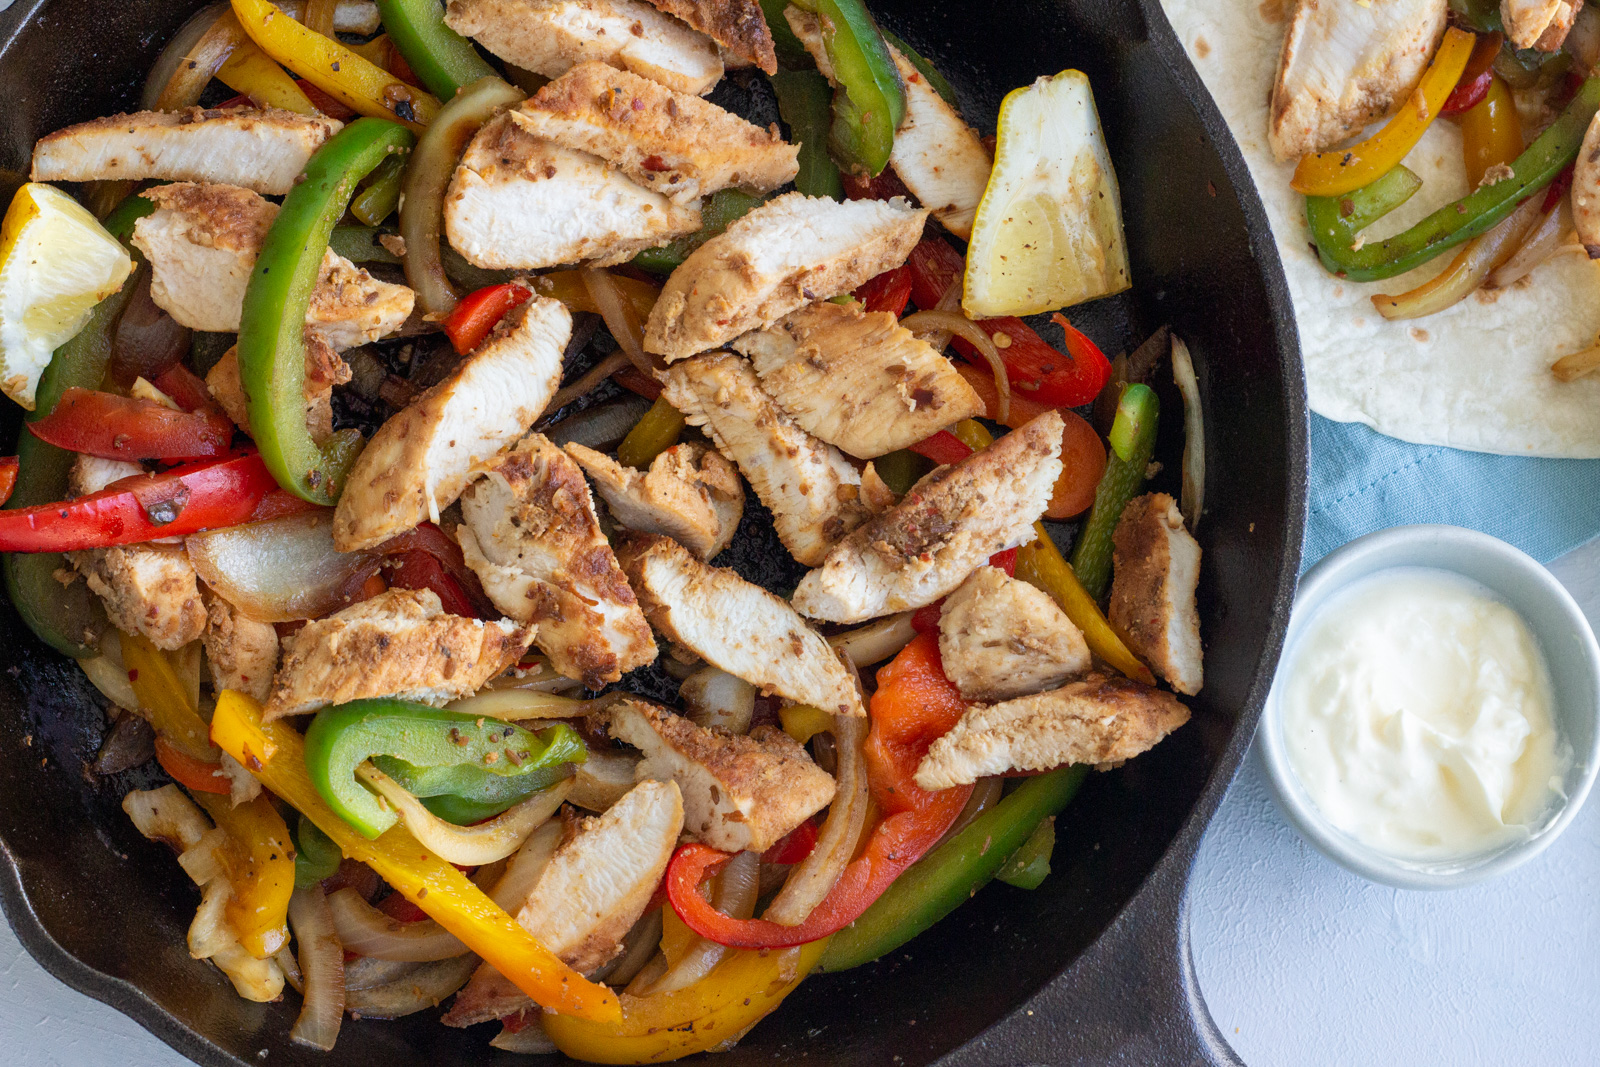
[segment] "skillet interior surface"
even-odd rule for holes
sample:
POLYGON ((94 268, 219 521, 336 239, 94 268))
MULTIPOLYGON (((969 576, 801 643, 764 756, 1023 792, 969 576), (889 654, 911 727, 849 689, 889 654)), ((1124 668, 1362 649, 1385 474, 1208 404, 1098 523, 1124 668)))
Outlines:
MULTIPOLYGON (((1298 561, 1304 507, 1305 413, 1293 322, 1270 236, 1241 160, 1152 0, 1142 10, 1129 0, 873 0, 873 10, 953 81, 969 121, 990 133, 1004 91, 1070 66, 1085 70, 1093 83, 1121 186, 1135 285, 1129 294, 1072 310, 1072 320, 1111 353, 1128 350, 1157 326, 1169 322, 1192 345, 1206 405, 1208 463, 1200 607, 1206 650, 1206 686, 1190 723, 1146 756, 1090 781, 1059 823, 1053 875, 1032 893, 997 884, 906 948, 865 969, 809 979, 779 1012, 716 1062, 726 1067, 801 1058, 826 1064, 926 1064, 953 1053, 963 1062, 1017 1063, 1024 1049, 1048 1050, 1052 1061, 1110 1058, 1129 1040, 1103 1028, 1102 1014, 1198 1010, 1191 991, 1159 1006, 1107 989, 1072 1000, 1044 1043, 973 1041, 1064 972, 1058 990, 1090 971, 1082 958, 1123 912, 1128 944, 1167 938, 1158 979, 1182 984, 1186 956, 1180 892, 1197 839, 1247 747, 1277 656, 1298 561)), ((198 895, 165 850, 141 840, 117 805, 124 792, 160 778, 148 771, 97 779, 88 769, 105 728, 100 699, 75 666, 36 642, 7 604, 0 618, 7 668, 0 676, 0 843, 6 856, 0 887, 8 916, 30 951, 66 982, 126 1012, 185 1054, 206 1064, 314 1064, 330 1058, 287 1041, 299 999, 261 1006, 240 1000, 217 970, 189 959, 183 941, 198 895)), ((138 86, 161 46, 196 5, 155 0, 23 0, 0 17, 0 93, 9 109, 0 137, 0 178, 22 181, 34 139, 63 125, 137 106, 138 86)), ((493 1029, 447 1030, 427 1011, 402 1021, 347 1024, 340 1036, 337 1061, 393 1065, 520 1062, 486 1046, 493 1029)), ((1181 402, 1164 367, 1156 382, 1164 412, 1154 487, 1176 494, 1182 446, 1181 402)), ((1123 1030, 1156 1032, 1155 1048, 1166 1049, 1157 1021, 1130 1018, 1123 1030)), ((6 404, 2 434, 14 440, 19 410, 6 404)))

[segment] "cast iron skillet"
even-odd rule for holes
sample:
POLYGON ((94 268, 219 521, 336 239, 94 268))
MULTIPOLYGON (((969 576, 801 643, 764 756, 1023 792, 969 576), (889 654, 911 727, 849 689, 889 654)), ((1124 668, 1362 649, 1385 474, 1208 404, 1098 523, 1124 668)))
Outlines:
MULTIPOLYGON (((884 23, 930 57, 957 87, 968 118, 989 131, 1004 91, 1071 65, 1091 76, 1120 180, 1135 283, 1131 294, 1074 311, 1074 320, 1110 351, 1126 350, 1161 323, 1171 323, 1193 347, 1207 410, 1207 512, 1198 532, 1206 554, 1199 600, 1206 647, 1206 686, 1190 723, 1152 751, 1113 773, 1094 775, 1059 823, 1053 875, 1032 893, 997 884, 903 950, 866 969, 809 979, 778 1013, 715 1063, 732 1067, 805 1059, 814 1064, 1236 1063, 1201 1002, 1189 953, 1184 886, 1201 834, 1246 751, 1274 670, 1297 574, 1305 504, 1306 432, 1303 387, 1292 310, 1265 217, 1241 157, 1154 0, 873 0, 884 23)), ((58 978, 128 1014, 187 1056, 205 1065, 324 1064, 331 1058, 289 1044, 298 997, 263 1006, 241 1001, 218 971, 188 959, 183 941, 197 895, 166 852, 139 839, 117 802, 137 780, 96 781, 87 771, 105 723, 77 668, 34 640, 7 605, 0 618, 7 668, 0 676, 0 899, 23 944, 58 978)), ((35 138, 70 123, 137 106, 137 87, 157 52, 198 0, 22 0, 0 17, 0 95, 8 112, 0 134, 0 176, 20 182, 35 138)), ((519 1062, 486 1046, 492 1029, 450 1030, 426 1012, 401 1021, 346 1024, 334 1062, 400 1066, 519 1062)), ((1164 369, 1160 487, 1175 492, 1181 444, 1180 402, 1164 369)), ((16 407, 4 404, 7 439, 16 432, 16 407)))

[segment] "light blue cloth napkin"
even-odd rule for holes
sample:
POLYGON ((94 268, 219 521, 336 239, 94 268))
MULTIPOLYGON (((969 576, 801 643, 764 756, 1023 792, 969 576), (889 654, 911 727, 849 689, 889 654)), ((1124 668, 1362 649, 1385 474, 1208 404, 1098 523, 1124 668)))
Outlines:
POLYGON ((1443 523, 1476 529, 1501 538, 1545 563, 1600 534, 1600 460, 1556 460, 1498 456, 1402 442, 1384 436, 1363 425, 1339 423, 1312 414, 1309 513, 1302 564, 1308 567, 1328 552, 1363 534, 1392 526, 1419 523, 1443 523))

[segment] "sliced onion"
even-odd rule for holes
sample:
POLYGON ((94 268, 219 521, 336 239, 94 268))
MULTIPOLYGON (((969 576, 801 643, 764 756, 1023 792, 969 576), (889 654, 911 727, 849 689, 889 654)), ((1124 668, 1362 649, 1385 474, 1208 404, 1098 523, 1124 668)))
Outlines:
POLYGON ((828 641, 835 651, 849 656, 855 664, 868 666, 884 661, 902 650, 917 635, 912 623, 914 612, 906 611, 830 637, 828 641))
POLYGON ((231 894, 231 886, 225 878, 217 877, 209 880, 202 888, 202 899, 187 933, 187 943, 191 958, 208 959, 229 947, 239 944, 225 917, 225 906, 231 894))
POLYGON ((1570 196, 1562 196, 1555 207, 1537 224, 1514 256, 1491 274, 1484 287, 1492 289, 1509 287, 1549 259, 1560 254, 1584 252, 1582 245, 1570 240, 1575 232, 1570 196))
MULTIPOLYGON (((615 448, 652 405, 651 401, 631 392, 586 408, 577 414, 561 419, 542 430, 544 436, 559 447, 573 442, 601 451, 609 451, 615 448)), ((547 410, 552 413, 561 410, 551 405, 547 410)))
POLYGON ((621 291, 607 270, 587 267, 578 270, 584 286, 593 301, 607 328, 622 350, 640 373, 652 379, 656 378, 657 370, 643 348, 643 329, 633 304, 621 291))
POLYGON ((139 377, 152 381, 181 361, 191 348, 191 331, 154 303, 150 293, 152 271, 139 271, 137 284, 115 326, 108 372, 116 383, 125 388, 132 386, 139 377))
POLYGON ((569 718, 586 713, 586 702, 527 688, 484 690, 475 695, 452 702, 445 707, 452 711, 505 721, 520 721, 537 718, 542 719, 569 718))
POLYGON ((852 858, 864 829, 870 801, 865 763, 864 747, 870 724, 866 717, 834 716, 833 736, 837 746, 836 793, 812 853, 795 866, 783 888, 767 909, 763 918, 790 926, 801 924, 829 893, 852 858))
POLYGON ((1442 273, 1417 288, 1401 294, 1379 294, 1371 298, 1378 313, 1388 320, 1415 319, 1436 313, 1456 304, 1478 289, 1496 268, 1511 258, 1540 217, 1542 198, 1533 195, 1504 220, 1486 233, 1469 242, 1442 273))
POLYGON ((1171 348, 1174 379, 1184 403, 1185 429, 1181 493, 1181 511, 1191 533, 1196 531, 1203 507, 1205 480, 1205 433, 1202 400, 1190 353, 1186 344, 1174 333, 1171 339, 1171 348))
POLYGON ((214 3, 197 12, 172 38, 148 74, 142 97, 144 110, 177 111, 196 105, 215 73, 245 38, 245 33, 227 3, 214 3))
POLYGON ((604 812, 634 787, 636 769, 641 758, 637 753, 591 748, 586 761, 576 765, 576 773, 568 799, 576 806, 595 812, 604 812))
MULTIPOLYGON (((376 3, 371 0, 339 0, 333 18, 333 27, 336 32, 369 35, 376 33, 380 27, 381 19, 376 3)), ((306 0, 286 0, 277 6, 290 17, 299 20, 306 0)))
POLYGON ((200 577, 217 593, 249 617, 269 623, 319 617, 347 605, 353 592, 378 568, 378 557, 370 552, 340 553, 334 546, 332 534, 333 509, 320 509, 272 520, 193 535, 185 539, 188 555, 200 577))
POLYGON ((180 854, 197 845, 212 828, 210 820, 177 785, 168 784, 155 789, 130 791, 123 799, 122 806, 137 830, 147 839, 164 843, 180 854))
POLYGON ((1000 801, 1003 788, 1004 778, 999 776, 992 776, 979 779, 975 785, 967 803, 946 832, 933 847, 938 847, 958 833, 985 811, 1000 801))
POLYGON ((1563 46, 1576 60, 1582 71, 1593 73, 1600 62, 1600 10, 1592 4, 1580 8, 1563 46))
POLYGON ((1600 368, 1600 345, 1560 358, 1552 367, 1552 372, 1560 381, 1570 382, 1586 376, 1600 368))
POLYGON ((154 756, 155 731, 146 719, 131 711, 123 714, 116 720, 103 740, 92 765, 93 772, 100 775, 113 775, 144 764, 154 756))
MULTIPOLYGON (((546 406, 546 411, 555 412, 559 411, 572 402, 590 393, 613 374, 634 362, 627 353, 619 351, 601 361, 587 371, 576 381, 560 389, 546 406)), ((584 412, 584 417, 590 413, 584 412)))
POLYGON ((918 312, 900 321, 901 325, 914 332, 925 333, 938 330, 961 336, 979 350, 993 371, 998 396, 995 414, 996 421, 1004 423, 1010 418, 1011 389, 1008 374, 997 347, 985 331, 961 312, 953 310, 931 310, 918 312))
POLYGON ((479 691, 479 695, 488 692, 522 691, 551 693, 566 691, 576 688, 581 684, 579 680, 568 678, 556 673, 543 656, 534 656, 532 668, 504 675, 491 680, 479 691))
POLYGON ((244 999, 259 1003, 269 1003, 281 997, 284 980, 283 971, 272 958, 256 959, 235 940, 221 947, 208 958, 229 978, 238 994, 244 999))
POLYGON ((570 779, 555 784, 527 798, 494 818, 469 827, 455 826, 432 813, 417 798, 368 762, 357 767, 357 776, 374 789, 397 810, 406 827, 424 847, 448 862, 462 866, 475 866, 500 860, 514 853, 539 826, 548 821, 565 799, 572 786, 570 779))
POLYGON ((339 0, 305 0, 303 12, 299 20, 304 27, 326 37, 333 38, 335 33, 336 11, 339 5, 339 0))
POLYGON ((560 1050, 545 1032, 539 1020, 536 1016, 525 1021, 521 1029, 513 1032, 506 1026, 489 1042, 490 1046, 499 1050, 517 1054, 536 1055, 554 1054, 560 1050))
MULTIPOLYGON (((754 914, 759 884, 760 854, 744 850, 726 863, 715 879, 712 901, 717 910, 735 919, 748 919, 754 914)), ((730 951, 727 947, 703 937, 698 937, 674 966, 669 968, 658 978, 629 989, 633 995, 644 996, 673 992, 698 982, 726 957, 730 951)))
POLYGON ((656 907, 640 918, 623 938, 623 951, 610 962, 590 976, 592 981, 603 981, 617 988, 623 988, 633 981, 654 958, 662 937, 664 908, 656 907))
POLYGON ((461 988, 481 963, 477 956, 468 954, 454 958, 419 965, 391 983, 367 989, 347 991, 346 1007, 353 1017, 384 1019, 397 1018, 436 1006, 461 988))
POLYGON ((182 852, 178 858, 179 865, 195 884, 203 887, 218 881, 226 881, 226 868, 223 858, 230 846, 230 839, 226 831, 218 827, 207 831, 196 843, 182 852))
MULTIPOLYGON (((418 963, 386 960, 374 957, 356 956, 345 963, 345 980, 347 995, 352 991, 376 988, 393 982, 417 969, 418 963)), ((335 893, 328 898, 331 906, 335 893)))
POLYGON ((119 631, 111 630, 101 639, 101 656, 79 660, 79 665, 91 682, 113 705, 131 711, 139 709, 139 702, 130 682, 121 656, 119 631))
MULTIPOLYGON (((283 972, 286 981, 295 992, 303 995, 304 990, 303 981, 303 976, 300 971, 298 961, 291 946, 286 943, 277 950, 271 957, 283 972)), ((341 970, 344 963, 341 958, 341 970)))
POLYGON ((315 885, 308 888, 296 888, 290 898, 288 916, 298 947, 298 960, 304 979, 303 1007, 290 1033, 291 1039, 297 1043, 327 1051, 334 1047, 343 1018, 346 996, 344 978, 344 948, 335 929, 328 903, 320 887, 315 885))
POLYGON ((746 734, 750 730, 757 692, 756 686, 713 666, 705 666, 683 681, 679 694, 687 707, 687 717, 697 725, 708 728, 720 728, 732 734, 746 734))
POLYGON ((391 918, 365 901, 355 889, 347 887, 336 891, 327 898, 333 923, 346 950, 371 959, 410 963, 429 962, 456 957, 467 951, 463 943, 434 921, 402 922, 391 918))

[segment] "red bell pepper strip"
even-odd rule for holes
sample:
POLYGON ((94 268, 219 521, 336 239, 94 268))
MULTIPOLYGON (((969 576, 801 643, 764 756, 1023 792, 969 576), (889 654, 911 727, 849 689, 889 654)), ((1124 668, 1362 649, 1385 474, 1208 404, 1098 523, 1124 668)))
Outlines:
POLYGON ((187 464, 158 475, 132 477, 117 482, 96 493, 74 499, 0 513, 0 552, 61 552, 144 542, 157 538, 182 535, 260 520, 264 514, 285 514, 283 501, 277 499, 277 483, 258 454, 253 454, 187 464))
POLYGON ((378 903, 377 909, 393 920, 404 923, 418 922, 427 919, 428 915, 418 906, 399 893, 391 893, 378 903))
POLYGON ((842 182, 846 198, 852 200, 872 199, 887 200, 897 197, 911 197, 911 193, 898 176, 890 169, 886 168, 877 175, 870 177, 848 174, 842 175, 842 182))
POLYGON ((155 741, 155 752, 158 763, 169 776, 192 791, 225 795, 230 792, 230 782, 222 773, 221 764, 204 761, 189 755, 159 735, 155 741))
POLYGON ((185 412, 173 410, 155 401, 69 386, 49 416, 27 424, 28 431, 45 442, 67 450, 112 459, 131 460, 154 459, 171 460, 213 458, 229 453, 235 426, 226 416, 218 412, 185 412))
POLYGON ((426 522, 383 543, 377 550, 380 554, 398 558, 400 563, 391 575, 388 585, 401 588, 429 588, 439 595, 446 611, 457 615, 490 619, 499 617, 475 573, 467 566, 459 545, 433 523, 426 522))
POLYGON ((435 557, 422 550, 411 550, 398 554, 398 564, 388 575, 389 588, 414 589, 429 589, 439 596, 443 610, 450 614, 469 618, 482 616, 460 584, 449 574, 435 557))
POLYGON ((942 430, 927 438, 908 446, 909 450, 943 465, 958 463, 972 454, 973 450, 947 430, 942 430))
MULTIPOLYGON (((295 78, 295 82, 315 107, 325 115, 342 122, 347 122, 357 117, 358 113, 340 101, 305 79, 295 78)), ((410 81, 397 72, 390 70, 397 77, 410 81)))
POLYGON ((886 311, 897 316, 901 316, 910 300, 912 289, 912 273, 905 264, 870 279, 855 290, 853 295, 864 304, 866 312, 886 311))
POLYGON ((476 348, 506 314, 529 299, 533 294, 531 290, 517 283, 509 282, 482 288, 462 298, 443 323, 444 329, 458 354, 464 355, 476 348))
POLYGON ((871 700, 872 727, 864 751, 873 796, 884 816, 872 832, 861 854, 847 866, 824 901, 799 926, 786 926, 763 919, 738 920, 718 911, 697 889, 704 878, 732 856, 696 842, 681 846, 668 867, 666 879, 668 899, 683 922, 700 935, 726 946, 755 949, 788 947, 815 941, 851 924, 907 868, 939 841, 966 805, 972 786, 929 792, 915 785, 914 774, 931 743, 954 726, 967 706, 943 672, 936 635, 919 635, 878 673, 878 688, 871 700))
POLYGON ((815 823, 809 819, 802 823, 762 854, 762 863, 785 865, 799 863, 809 856, 814 849, 818 838, 818 831, 815 823))
POLYGON ((186 412, 221 412, 220 406, 216 404, 205 382, 181 363, 174 365, 152 380, 152 384, 171 399, 186 412))
MULTIPOLYGON (((912 617, 911 624, 917 633, 938 633, 944 598, 916 610, 912 617)), ((990 556, 989 565, 1003 570, 1008 576, 1015 577, 1018 555, 1018 548, 1010 548, 990 556)))
POLYGON ((1463 112, 1475 106, 1487 96, 1493 79, 1493 64, 1503 45, 1504 37, 1499 31, 1479 35, 1465 69, 1453 90, 1440 110, 1440 114, 1446 115, 1463 112))
POLYGON ((0 457, 0 506, 8 501, 16 486, 19 470, 19 459, 15 456, 0 457))
POLYGON ((661 383, 649 377, 630 365, 617 371, 612 377, 615 382, 632 392, 653 402, 660 397, 663 388, 661 383))

